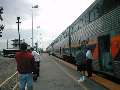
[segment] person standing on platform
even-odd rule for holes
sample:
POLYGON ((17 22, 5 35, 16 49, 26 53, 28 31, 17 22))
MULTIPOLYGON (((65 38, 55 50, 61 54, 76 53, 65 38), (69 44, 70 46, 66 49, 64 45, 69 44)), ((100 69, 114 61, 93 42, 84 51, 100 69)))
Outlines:
POLYGON ((80 50, 77 54, 75 58, 76 60, 77 67, 77 71, 80 71, 81 73, 80 80, 78 81, 84 81, 85 80, 85 76, 86 66, 86 58, 85 53, 86 55, 86 50, 84 46, 82 46, 79 48, 80 50))
POLYGON ((86 74, 85 76, 85 74, 87 62, 86 61, 86 50, 85 46, 82 46, 81 56, 79 57, 82 57, 81 62, 81 66, 82 70, 81 74, 84 76, 82 77, 84 81, 85 79, 86 74))
POLYGON ((32 54, 33 53, 28 52, 27 49, 27 44, 26 43, 22 43, 20 46, 20 52, 16 52, 15 58, 16 60, 17 66, 17 70, 19 74, 19 81, 20 85, 19 86, 20 90, 25 90, 25 87, 27 83, 27 86, 28 90, 33 90, 33 80, 32 73, 34 70, 34 62, 35 64, 34 58, 32 54))
POLYGON ((40 57, 39 52, 38 54, 35 50, 34 52, 34 48, 31 48, 32 52, 33 57, 34 55, 35 61, 36 65, 35 63, 36 68, 34 74, 33 72, 34 76, 33 80, 36 81, 37 79, 38 76, 39 78, 39 73, 40 61, 40 57))
POLYGON ((83 50, 82 48, 79 48, 80 50, 77 54, 75 58, 77 67, 77 71, 79 71, 83 74, 85 70, 84 60, 84 56, 83 53, 84 55, 83 50))
POLYGON ((93 58, 92 54, 91 49, 88 48, 87 52, 86 53, 87 66, 87 69, 88 77, 92 77, 92 62, 93 58))

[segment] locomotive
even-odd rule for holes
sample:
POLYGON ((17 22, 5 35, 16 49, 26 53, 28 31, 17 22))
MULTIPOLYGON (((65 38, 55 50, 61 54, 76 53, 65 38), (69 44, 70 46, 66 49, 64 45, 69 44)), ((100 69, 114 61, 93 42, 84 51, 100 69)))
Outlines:
POLYGON ((79 48, 83 46, 92 49, 93 59, 93 70, 104 74, 113 76, 116 78, 120 79, 120 36, 120 1, 118 0, 95 0, 78 18, 61 33, 46 49, 48 52, 52 52, 52 54, 58 57, 63 59, 70 63, 76 64, 76 60, 74 59, 79 51, 80 51, 79 48))

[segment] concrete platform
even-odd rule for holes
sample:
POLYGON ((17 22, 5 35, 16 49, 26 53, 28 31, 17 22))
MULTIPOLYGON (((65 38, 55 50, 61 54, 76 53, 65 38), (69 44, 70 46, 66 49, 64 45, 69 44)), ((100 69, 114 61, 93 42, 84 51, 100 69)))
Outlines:
POLYGON ((47 54, 43 54, 41 55, 40 72, 40 76, 36 82, 34 82, 34 90, 108 90, 108 89, 92 80, 91 80, 87 78, 82 82, 79 82, 79 80, 81 76, 81 74, 74 69, 71 68, 61 62, 61 60, 56 58, 52 56, 50 56, 47 54))

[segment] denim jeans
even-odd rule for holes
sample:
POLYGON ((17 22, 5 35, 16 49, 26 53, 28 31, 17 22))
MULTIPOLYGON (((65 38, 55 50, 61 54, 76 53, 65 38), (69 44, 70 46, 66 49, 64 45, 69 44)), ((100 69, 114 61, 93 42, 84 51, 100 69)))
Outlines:
POLYGON ((33 90, 33 78, 32 74, 20 74, 19 76, 20 88, 19 86, 20 90, 25 90, 25 86, 27 85, 27 89, 29 90, 33 90))

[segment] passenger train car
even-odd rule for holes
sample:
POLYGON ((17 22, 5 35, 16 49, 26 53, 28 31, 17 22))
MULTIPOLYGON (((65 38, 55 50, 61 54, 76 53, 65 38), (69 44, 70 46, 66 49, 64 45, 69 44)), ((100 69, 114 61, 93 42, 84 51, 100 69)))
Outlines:
POLYGON ((60 34, 47 48, 46 50, 56 56, 62 58, 67 61, 71 63, 76 63, 76 60, 74 59, 79 51, 80 51, 79 48, 84 45, 86 47, 88 47, 92 49, 93 59, 94 57, 93 63, 93 67, 94 71, 100 72, 104 74, 115 76, 115 77, 120 79, 120 37, 120 1, 118 0, 95 0, 95 2, 88 7, 77 19, 60 34))

